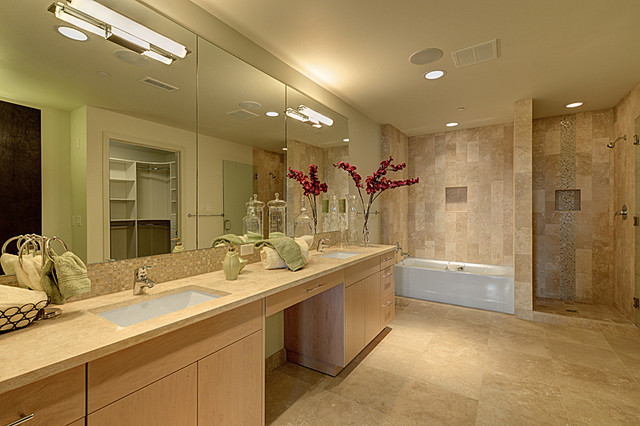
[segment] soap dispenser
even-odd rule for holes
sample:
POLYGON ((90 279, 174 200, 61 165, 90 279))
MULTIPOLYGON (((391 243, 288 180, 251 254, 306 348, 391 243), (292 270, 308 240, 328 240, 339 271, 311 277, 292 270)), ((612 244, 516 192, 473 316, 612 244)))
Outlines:
POLYGON ((181 240, 178 236, 178 238, 173 238, 172 241, 176 241, 176 243, 172 251, 174 253, 176 253, 184 251, 184 247, 181 242, 181 240))
POLYGON ((236 280, 242 266, 237 252, 235 246, 231 244, 222 263, 224 275, 226 280, 236 280))

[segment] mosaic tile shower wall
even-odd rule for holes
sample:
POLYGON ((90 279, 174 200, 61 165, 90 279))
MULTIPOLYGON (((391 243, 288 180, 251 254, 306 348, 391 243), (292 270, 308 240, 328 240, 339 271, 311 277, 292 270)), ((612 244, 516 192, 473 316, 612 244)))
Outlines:
POLYGON ((513 266, 513 144, 514 128, 512 124, 505 124, 441 133, 409 137, 409 176, 420 176, 420 184, 409 187, 409 227, 408 232, 410 253, 416 257, 513 266), (466 187, 465 211, 452 211, 447 209, 446 188, 457 188, 466 187))
POLYGON ((613 110, 608 110, 582 113, 534 120, 533 127, 533 211, 534 285, 536 297, 540 297, 600 304, 613 304, 612 260, 613 230, 611 213, 613 186, 612 152, 606 148, 613 126, 613 110))

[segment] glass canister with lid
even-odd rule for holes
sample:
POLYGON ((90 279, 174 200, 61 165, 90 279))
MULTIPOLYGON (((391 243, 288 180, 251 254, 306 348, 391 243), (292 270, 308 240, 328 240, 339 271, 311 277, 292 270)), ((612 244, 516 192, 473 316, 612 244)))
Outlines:
POLYGON ((312 217, 308 213, 306 206, 306 198, 307 197, 303 196, 301 205, 300 214, 296 217, 294 225, 294 237, 313 236, 314 234, 314 222, 312 217))
POLYGON ((279 199, 279 193, 275 193, 275 199, 270 201, 267 203, 268 209, 269 231, 269 237, 271 238, 271 233, 276 233, 286 234, 286 207, 287 209, 286 201, 279 199))
POLYGON ((264 202, 257 200, 257 194, 254 194, 252 198, 246 203, 247 212, 243 220, 243 233, 248 240, 264 239, 263 228, 263 222, 264 202))

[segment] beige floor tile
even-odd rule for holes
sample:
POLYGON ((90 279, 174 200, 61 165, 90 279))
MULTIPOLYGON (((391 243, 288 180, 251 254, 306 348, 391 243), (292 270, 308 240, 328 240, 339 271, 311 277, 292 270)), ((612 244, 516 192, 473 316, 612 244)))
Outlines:
POLYGON ((324 385, 330 378, 330 376, 288 361, 276 370, 279 373, 287 375, 303 381, 311 385, 324 385))
POLYGON ((545 330, 543 323, 519 319, 513 316, 514 315, 494 313, 492 318, 491 329, 504 330, 532 335, 540 337, 546 337, 545 330))
POLYGON ((384 337, 384 341, 390 343, 400 346, 408 347, 420 351, 422 351, 426 349, 433 337, 436 331, 428 331, 414 327, 402 326, 394 323, 390 328, 390 332, 384 337))
POLYGON ((303 381, 277 371, 277 370, 267 375, 266 379, 265 396, 265 418, 266 424, 272 423, 298 401, 307 397, 311 394, 313 387, 312 385, 303 381))
POLYGON ((637 404, 630 404, 613 399, 605 398, 594 398, 580 393, 572 394, 565 396, 563 391, 563 402, 568 414, 571 425, 583 425, 587 426, 600 425, 612 426, 615 425, 636 425, 640 424, 640 411, 637 404))
POLYGON ((560 388, 555 385, 539 381, 515 380, 511 377, 496 373, 486 373, 483 381, 476 419, 476 425, 564 425, 569 424, 567 414, 564 408, 560 388))
POLYGON ((438 333, 445 333, 454 338, 462 340, 472 341, 475 343, 484 344, 488 343, 488 341, 490 330, 490 324, 475 324, 449 319, 444 319, 438 329, 438 333))
POLYGON ((503 328, 492 327, 489 337, 488 346, 494 348, 504 349, 549 358, 551 357, 546 337, 531 333, 524 333, 511 331, 503 328))
POLYGON ((483 368, 486 361, 488 344, 467 339, 457 334, 453 335, 443 330, 434 334, 426 348, 423 354, 423 359, 432 360, 438 362, 459 362, 483 368))
POLYGON ((443 321, 443 315, 438 313, 430 312, 418 312, 405 310, 401 312, 397 312, 394 320, 390 325, 391 329, 396 326, 415 329, 416 331, 433 332, 439 328, 443 321))
POLYGON ((380 412, 386 414, 395 402, 397 395, 408 379, 402 377, 389 372, 364 365, 360 365, 346 377, 340 380, 335 380, 328 384, 324 389, 342 397, 380 412))
POLYGON ((385 419, 385 424, 394 425, 474 425, 477 404, 476 400, 447 391, 437 386, 416 381, 408 381, 401 390, 395 403, 385 419))
POLYGON ((486 368, 488 373, 498 373, 516 380, 522 380, 542 382, 552 384, 557 384, 557 380, 552 360, 548 358, 525 353, 490 347, 488 351, 486 368))
POLYGON ((486 325, 491 323, 493 314, 489 311, 463 307, 456 306, 452 306, 446 313, 445 318, 450 319, 467 322, 473 324, 482 324, 486 325))
POLYGON ((588 366, 600 369, 613 370, 622 370, 624 367, 616 353, 610 348, 604 348, 574 343, 553 339, 548 339, 549 346, 553 360, 570 363, 588 366))
POLYGON ((554 339, 566 342, 577 343, 605 348, 610 348, 610 347, 602 332, 580 328, 548 324, 544 324, 546 334, 549 339, 554 339))
POLYGON ((383 341, 365 358, 364 358, 360 364, 387 371, 406 378, 412 377, 414 361, 419 358, 422 352, 420 351, 389 343, 383 341))
POLYGON ((440 358, 436 359, 430 359, 426 355, 422 360, 418 360, 414 363, 414 367, 412 376, 415 380, 436 385, 445 390, 464 396, 475 399, 479 398, 484 370, 483 366, 469 364, 452 359, 448 361, 440 358))
POLYGON ((271 423, 273 425, 375 425, 382 424, 383 420, 381 413, 327 391, 322 391, 310 397, 299 400, 285 412, 271 423))

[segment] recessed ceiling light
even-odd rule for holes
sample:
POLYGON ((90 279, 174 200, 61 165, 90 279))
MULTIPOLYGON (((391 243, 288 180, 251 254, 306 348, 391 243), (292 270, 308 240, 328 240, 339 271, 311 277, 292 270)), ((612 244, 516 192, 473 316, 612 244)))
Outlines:
POLYGON ((438 79, 442 77, 446 74, 446 72, 442 70, 435 70, 428 72, 424 75, 425 79, 432 80, 438 79))
POLYGON ((275 117, 279 116, 279 113, 274 111, 269 111, 265 113, 265 115, 271 117, 275 117))
POLYGON ((78 41, 84 41, 88 40, 88 36, 81 31, 74 28, 63 26, 58 26, 57 31, 62 35, 70 39, 78 41))
POLYGON ((105 71, 98 71, 97 74, 102 77, 109 78, 107 77, 111 77, 111 74, 105 71))
POLYGON ((457 110, 458 111, 463 112, 461 111, 465 111, 465 108, 463 107, 458 107, 457 110))
POLYGON ((416 52, 411 55, 409 59, 412 64, 419 65, 424 65, 435 61, 441 58, 443 53, 440 49, 434 48, 428 48, 416 52))
POLYGON ((283 147, 282 149, 283 151, 287 151, 289 149, 287 147, 283 147))
POLYGON ((455 127, 459 125, 459 123, 457 122, 448 122, 450 123, 446 123, 446 127, 455 127))
POLYGON ((341 141, 345 142, 349 142, 351 140, 349 138, 345 138, 341 141))
POLYGON ((583 105, 583 102, 572 102, 574 103, 570 103, 564 106, 567 108, 574 108, 579 107, 583 105))

